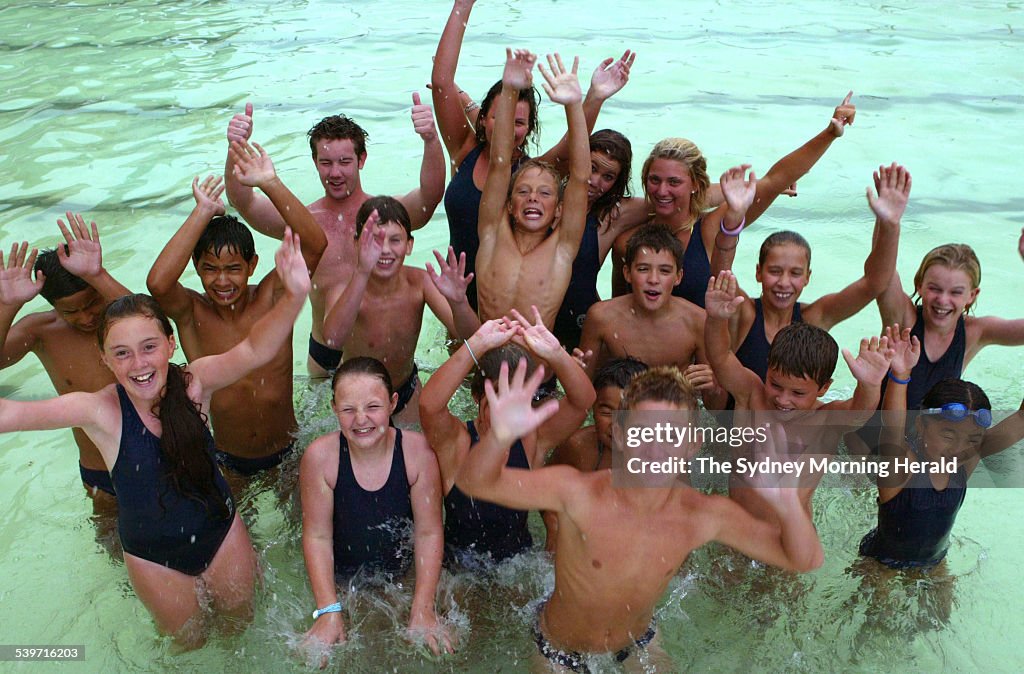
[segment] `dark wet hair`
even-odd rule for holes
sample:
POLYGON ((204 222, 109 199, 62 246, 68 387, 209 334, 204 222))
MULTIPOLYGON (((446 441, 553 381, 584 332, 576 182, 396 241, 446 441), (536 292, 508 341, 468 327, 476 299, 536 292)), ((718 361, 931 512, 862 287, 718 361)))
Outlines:
POLYGON ((595 201, 591 209, 598 219, 604 218, 618 202, 627 197, 631 196, 630 184, 631 176, 632 152, 631 143, 622 133, 609 129, 602 129, 590 135, 590 151, 604 154, 619 164, 620 169, 618 177, 609 190, 595 201))
POLYGON ((256 255, 254 240, 251 232, 248 227, 233 216, 223 215, 212 218, 197 242, 192 254, 193 264, 198 264, 199 260, 204 253, 209 252, 218 257, 225 248, 230 252, 236 252, 247 262, 251 261, 256 255))
POLYGON ((785 375, 811 379, 817 383, 819 387, 826 385, 831 379, 838 361, 839 350, 837 342, 828 332, 820 328, 804 322, 795 322, 784 327, 776 335, 768 353, 768 368, 776 370, 785 375))
POLYGON ((634 377, 648 370, 648 366, 640 360, 630 357, 614 359, 608 362, 595 373, 593 384, 595 390, 610 387, 625 389, 634 377))
POLYGON ((976 384, 961 379, 951 378, 941 381, 933 386, 923 398, 921 404, 920 409, 941 408, 944 404, 957 403, 965 405, 968 410, 976 410, 985 409, 991 411, 992 407, 986 393, 976 384))
POLYGON ((489 380, 496 385, 500 376, 501 365, 505 362, 508 366, 509 377, 515 371, 521 360, 525 358, 527 362, 527 369, 526 376, 530 377, 536 368, 536 363, 527 350, 520 345, 513 342, 509 342, 479 355, 478 354, 479 367, 476 371, 471 383, 471 393, 474 399, 478 401, 484 397, 484 381, 489 380))
POLYGON ((400 201, 390 196, 375 196, 365 201, 358 210, 356 218, 356 236, 359 237, 367 220, 373 211, 377 210, 382 225, 390 222, 396 222, 404 228, 409 238, 413 238, 411 222, 407 209, 400 201))
MULTIPOLYGON (((201 412, 201 406, 188 397, 187 390, 192 378, 184 366, 168 362, 166 387, 151 412, 160 419, 162 429, 160 438, 161 460, 166 474, 182 494, 203 504, 217 515, 225 518, 231 515, 229 507, 222 499, 216 481, 218 470, 208 446, 210 438, 206 417, 201 412)), ((99 344, 102 352, 109 328, 120 319, 139 316, 154 319, 166 337, 174 336, 169 319, 152 297, 142 294, 129 294, 110 303, 101 318, 97 330, 99 344)))
MULTIPOLYGON (((528 132, 522 144, 518 149, 525 153, 529 143, 533 142, 535 147, 539 139, 540 125, 538 112, 540 96, 534 87, 519 89, 517 101, 526 101, 529 107, 528 122, 528 132)), ((483 145, 487 143, 484 123, 494 102, 502 90, 502 81, 499 80, 490 88, 480 104, 480 109, 474 127, 476 140, 479 145, 483 145)))
POLYGON ((332 115, 324 118, 310 129, 307 134, 313 159, 317 160, 318 154, 317 144, 323 140, 342 140, 346 139, 352 141, 354 150, 358 158, 366 154, 366 142, 368 138, 368 133, 350 118, 344 115, 332 115))
POLYGON ((696 391, 676 366, 658 366, 644 371, 636 375, 624 389, 619 410, 629 410, 644 401, 664 401, 679 407, 697 408, 696 391))
POLYGON ((627 267, 631 266, 641 248, 648 248, 655 252, 668 251, 672 254, 676 262, 677 270, 682 269, 685 250, 682 244, 665 224, 648 224, 640 227, 631 235, 627 243, 625 255, 625 263, 627 267))
POLYGON ((809 268, 811 257, 811 247, 807 240, 801 235, 795 231, 784 230, 769 235, 763 242, 760 248, 758 262, 759 266, 764 264, 768 254, 772 248, 783 245, 792 244, 801 247, 806 251, 809 268))
POLYGON ((338 367, 333 376, 331 385, 332 391, 332 402, 334 398, 334 392, 339 381, 346 376, 353 375, 365 375, 378 378, 387 390, 389 399, 395 391, 389 372, 382 362, 372 357, 362 356, 346 360, 338 367))
MULTIPOLYGON (((66 270, 60 263, 56 248, 41 251, 38 255, 33 268, 36 273, 42 271, 45 276, 44 282, 40 293, 45 300, 52 305, 56 301, 75 294, 91 287, 86 281, 66 270)), ((68 248, 66 244, 62 244, 67 252, 68 248)))

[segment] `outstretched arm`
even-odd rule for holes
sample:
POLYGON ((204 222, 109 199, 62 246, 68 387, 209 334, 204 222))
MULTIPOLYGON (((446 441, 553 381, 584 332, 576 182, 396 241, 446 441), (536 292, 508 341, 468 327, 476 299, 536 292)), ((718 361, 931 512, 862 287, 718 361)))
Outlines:
POLYGON ((201 388, 203 399, 217 390, 230 385, 271 360, 291 336, 294 323, 303 306, 311 285, 309 274, 302 256, 299 238, 286 228, 284 239, 275 256, 277 272, 284 284, 284 292, 272 308, 254 324, 249 335, 241 342, 225 353, 200 358, 189 364, 188 368, 201 388))
POLYGON ((423 139, 424 147, 418 187, 399 199, 406 208, 409 214, 412 229, 416 230, 427 224, 444 195, 446 174, 443 150, 434 123, 433 113, 430 106, 421 103, 419 93, 415 91, 412 95, 413 105, 411 114, 415 132, 423 139))
POLYGON ((746 178, 746 174, 750 167, 749 163, 727 170, 720 178, 719 185, 726 204, 727 210, 715 234, 715 245, 710 261, 712 276, 718 276, 722 270, 731 270, 746 214, 755 197, 758 181, 752 170, 746 178))
POLYGON ((821 297, 804 310, 804 320, 826 330, 855 314, 870 302, 884 293, 889 286, 895 270, 900 230, 900 221, 905 210, 911 187, 911 177, 905 168, 894 163, 889 167, 882 167, 874 174, 877 196, 867 187, 867 200, 876 217, 871 251, 864 265, 864 275, 841 291, 821 297))
POLYGON ((737 294, 736 276, 729 271, 724 271, 716 277, 709 279, 705 300, 706 319, 704 333, 706 356, 719 383, 723 387, 737 400, 737 407, 749 408, 750 399, 758 387, 763 385, 757 374, 743 366, 732 350, 729 329, 729 321, 738 311, 745 298, 737 294))
POLYGON ((286 224, 279 211, 267 197, 256 192, 251 185, 246 185, 238 179, 235 173, 235 164, 230 149, 231 143, 246 143, 251 136, 253 128, 253 105, 248 101, 245 106, 245 112, 234 115, 228 124, 227 135, 229 149, 224 172, 226 190, 229 203, 234 207, 248 224, 261 233, 276 239, 282 239, 286 224))
POLYGON ((193 179, 192 190, 196 203, 192 211, 155 260, 147 278, 147 288, 163 309, 176 323, 190 322, 192 317, 192 294, 180 282, 180 278, 192 257, 195 246, 213 217, 224 214, 225 210, 220 197, 224 190, 221 178, 210 175, 200 184, 198 176, 193 179))
POLYGON ((455 169, 476 142, 474 126, 467 117, 465 105, 461 99, 455 78, 461 48, 470 14, 474 4, 474 0, 456 0, 441 36, 434 58, 431 79, 432 98, 443 141, 455 169))

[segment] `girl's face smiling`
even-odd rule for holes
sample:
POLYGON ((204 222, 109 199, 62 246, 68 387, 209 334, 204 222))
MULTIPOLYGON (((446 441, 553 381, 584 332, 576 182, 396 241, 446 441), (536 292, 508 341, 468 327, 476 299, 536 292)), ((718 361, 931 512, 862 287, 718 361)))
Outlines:
POLYGON ((591 160, 591 173, 588 183, 588 209, 592 207, 595 202, 610 190, 618 179, 622 169, 620 162, 601 152, 594 151, 590 152, 591 160))
POLYGON ((687 167, 682 163, 673 159, 657 158, 651 163, 644 187, 649 201, 655 212, 656 217, 666 219, 681 215, 688 215, 691 197, 695 190, 694 182, 687 167))
POLYGON ((924 319, 927 325, 941 329, 952 329, 967 307, 975 301, 980 288, 974 288, 969 275, 963 270, 950 268, 940 264, 933 264, 924 273, 921 284, 917 291, 920 296, 924 319))
POLYGON ((149 401, 157 401, 166 385, 168 364, 175 348, 174 336, 165 335, 159 322, 151 317, 137 315, 118 319, 109 326, 104 343, 102 356, 105 363, 112 371, 116 379, 133 398, 149 401))
POLYGON ((391 415, 397 402, 397 393, 389 396, 386 386, 379 377, 362 373, 353 373, 341 377, 336 384, 332 406, 339 421, 341 432, 351 446, 367 448, 372 446, 386 435, 391 415))
POLYGON ((762 284, 762 301, 778 309, 785 309, 794 306, 809 280, 810 272, 807 251, 801 246, 791 243, 774 246, 767 252, 764 263, 757 266, 755 279, 762 284))

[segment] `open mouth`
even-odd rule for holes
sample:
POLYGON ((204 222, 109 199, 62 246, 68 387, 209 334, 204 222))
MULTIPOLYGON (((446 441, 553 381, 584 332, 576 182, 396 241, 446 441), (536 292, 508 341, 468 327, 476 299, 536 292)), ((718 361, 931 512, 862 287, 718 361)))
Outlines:
POLYGON ((932 313, 938 318, 943 319, 953 314, 953 308, 939 308, 932 305, 932 313))
POLYGON ((784 304, 790 301, 793 297, 795 293, 791 291, 787 292, 776 291, 772 291, 772 295, 775 297, 777 302, 784 304))
POLYGON ((129 376, 129 379, 135 383, 141 386, 145 386, 152 382, 152 381, 155 376, 155 372, 151 372, 145 375, 129 376))
POLYGON ((648 300, 655 301, 661 297, 663 293, 658 290, 647 289, 643 291, 643 294, 648 300))
POLYGON ((544 216, 541 210, 536 208, 529 207, 523 210, 523 215, 524 219, 533 220, 538 220, 544 216))
POLYGON ((233 300, 237 294, 235 289, 220 290, 212 287, 211 291, 215 299, 216 299, 223 303, 227 303, 233 300))
POLYGON ((390 269, 395 263, 397 259, 389 257, 388 258, 380 257, 376 263, 378 268, 385 269, 390 269))

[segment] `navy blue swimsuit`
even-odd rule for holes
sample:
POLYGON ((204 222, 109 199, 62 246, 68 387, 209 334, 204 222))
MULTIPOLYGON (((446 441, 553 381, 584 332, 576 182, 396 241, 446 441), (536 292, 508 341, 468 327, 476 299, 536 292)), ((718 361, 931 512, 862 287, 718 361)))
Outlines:
POLYGON ((234 520, 235 507, 229 487, 213 460, 215 446, 212 436, 207 429, 205 450, 209 453, 219 496, 226 508, 226 514, 219 516, 212 514, 216 507, 180 493, 162 464, 161 440, 146 428, 123 387, 117 384, 122 418, 122 429, 118 457, 111 472, 111 480, 117 495, 119 510, 118 529, 124 552, 193 576, 201 574, 210 564, 228 533, 234 520))
MULTIPOLYGON (((755 307, 755 318, 746 337, 735 353, 738 360, 747 368, 755 372, 762 381, 766 380, 768 364, 768 354, 771 346, 766 337, 763 307, 761 298, 754 299, 755 307)), ((790 323, 802 323, 801 304, 795 303, 790 323)))
POLYGON ((335 574, 352 575, 361 567, 398 574, 404 572, 412 562, 412 554, 407 542, 409 529, 413 521, 413 515, 410 490, 402 446, 402 431, 397 429, 390 470, 386 483, 377 491, 367 491, 360 486, 354 475, 346 437, 340 433, 338 474, 334 490, 333 541, 335 574))
POLYGON ((948 549, 950 533, 958 512, 966 497, 966 470, 961 464, 956 474, 950 476, 948 486, 940 492, 933 487, 927 473, 914 474, 900 492, 887 502, 878 505, 878 525, 862 539, 859 550, 861 555, 869 556, 892 568, 926 567, 935 565, 944 558, 948 549))
POLYGON ((575 348, 579 346, 583 323, 587 312, 592 305, 600 300, 597 288, 598 274, 601 266, 598 231, 598 220, 595 214, 588 214, 579 250, 573 264, 572 276, 554 324, 553 333, 570 353, 575 348))
POLYGON ((702 308, 705 306, 705 296, 711 274, 710 259, 704 244, 701 231, 702 220, 698 219, 693 226, 690 239, 684 254, 683 268, 684 272, 681 282, 673 288, 673 295, 685 299, 702 308))
MULTIPOLYGON (((469 497, 454 485, 444 500, 445 511, 444 534, 447 562, 455 561, 463 562, 472 556, 489 555, 495 561, 500 561, 532 547, 532 539, 527 526, 528 512, 509 508, 469 497)), ((529 464, 521 441, 517 440, 511 448, 506 466, 515 468, 529 469, 529 464)), ((467 421, 467 428, 471 437, 471 447, 479 442, 479 436, 472 421, 467 421)))

